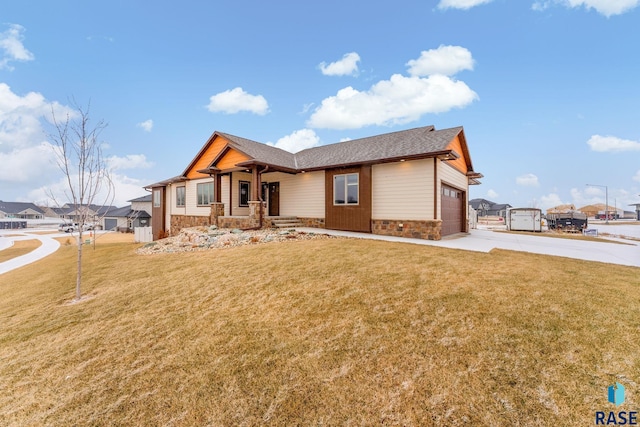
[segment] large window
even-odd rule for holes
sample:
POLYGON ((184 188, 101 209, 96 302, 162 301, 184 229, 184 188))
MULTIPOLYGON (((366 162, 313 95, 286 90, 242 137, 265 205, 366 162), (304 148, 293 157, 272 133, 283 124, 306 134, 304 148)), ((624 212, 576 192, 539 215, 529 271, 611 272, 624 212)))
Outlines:
POLYGON ((246 181, 239 181, 239 206, 244 207, 248 206, 249 205, 250 195, 250 183, 246 181))
POLYGON ((334 178, 334 205, 357 205, 359 202, 359 173, 351 173, 353 174, 335 175, 334 178))
POLYGON ((176 207, 183 207, 185 206, 186 192, 186 188, 183 186, 179 186, 181 187, 176 187, 176 207))
POLYGON ((207 206, 214 202, 214 183, 212 182, 197 184, 197 206, 207 206))

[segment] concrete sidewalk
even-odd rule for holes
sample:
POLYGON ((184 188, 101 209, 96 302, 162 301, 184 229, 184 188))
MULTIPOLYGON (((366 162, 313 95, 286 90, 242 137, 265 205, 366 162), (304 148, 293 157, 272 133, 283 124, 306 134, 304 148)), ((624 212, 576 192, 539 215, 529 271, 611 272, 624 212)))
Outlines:
POLYGON ((38 239, 42 244, 34 250, 26 254, 9 260, 4 262, 0 263, 0 275, 7 272, 29 264, 45 257, 56 251, 60 247, 60 243, 52 237, 60 237, 56 234, 48 235, 32 234, 33 230, 26 231, 24 230, 5 230, 0 235, 0 250, 5 249, 13 245, 13 241, 38 239), (9 237, 6 235, 12 235, 9 237))
POLYGON ((312 233, 322 233, 347 237, 378 240, 434 246, 456 249, 484 252, 489 252, 494 249, 502 249, 578 259, 630 266, 640 267, 640 242, 631 240, 615 239, 626 244, 611 242, 596 242, 581 240, 548 237, 533 233, 529 235, 483 230, 473 230, 468 234, 460 234, 437 241, 376 235, 365 233, 348 232, 313 228, 296 228, 297 230, 312 233))

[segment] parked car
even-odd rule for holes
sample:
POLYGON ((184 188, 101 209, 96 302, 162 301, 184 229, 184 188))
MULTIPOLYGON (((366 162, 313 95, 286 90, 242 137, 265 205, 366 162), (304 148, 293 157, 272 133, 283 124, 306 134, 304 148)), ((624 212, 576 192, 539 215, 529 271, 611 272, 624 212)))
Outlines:
POLYGON ((69 233, 76 231, 77 231, 77 227, 75 224, 69 223, 61 223, 58 228, 59 230, 64 232, 69 233))

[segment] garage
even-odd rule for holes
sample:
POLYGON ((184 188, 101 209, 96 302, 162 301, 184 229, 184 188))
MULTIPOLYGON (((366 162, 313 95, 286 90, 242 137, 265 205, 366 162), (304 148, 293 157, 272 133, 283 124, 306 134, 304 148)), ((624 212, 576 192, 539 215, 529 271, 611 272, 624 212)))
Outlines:
POLYGON ((441 197, 441 215, 442 221, 441 232, 441 236, 444 236, 466 231, 465 227, 466 217, 464 214, 464 204, 465 194, 463 191, 444 184, 442 184, 441 197))
POLYGON ((105 218, 105 229, 108 230, 115 230, 117 227, 117 219, 113 218, 105 218))

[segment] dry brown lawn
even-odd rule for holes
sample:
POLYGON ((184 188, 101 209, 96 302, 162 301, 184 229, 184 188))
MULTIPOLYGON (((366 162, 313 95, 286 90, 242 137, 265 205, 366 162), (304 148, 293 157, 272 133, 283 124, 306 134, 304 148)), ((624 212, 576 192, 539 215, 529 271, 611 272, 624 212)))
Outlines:
POLYGON ((19 256, 24 255, 38 248, 41 244, 40 240, 34 239, 16 241, 11 247, 4 249, 0 251, 0 262, 4 262, 19 256))
POLYGON ((76 304, 67 304, 73 296, 75 247, 63 245, 55 254, 30 266, 0 276, 0 425, 133 425, 140 426, 269 425, 443 425, 508 426, 593 425, 595 412, 617 409, 607 402, 606 388, 616 380, 627 386, 627 402, 616 410, 637 409, 640 372, 640 269, 504 251, 487 254, 385 242, 337 239, 264 244, 203 252, 140 256, 135 253, 136 244, 100 242, 85 253, 84 292, 92 298, 76 304))

